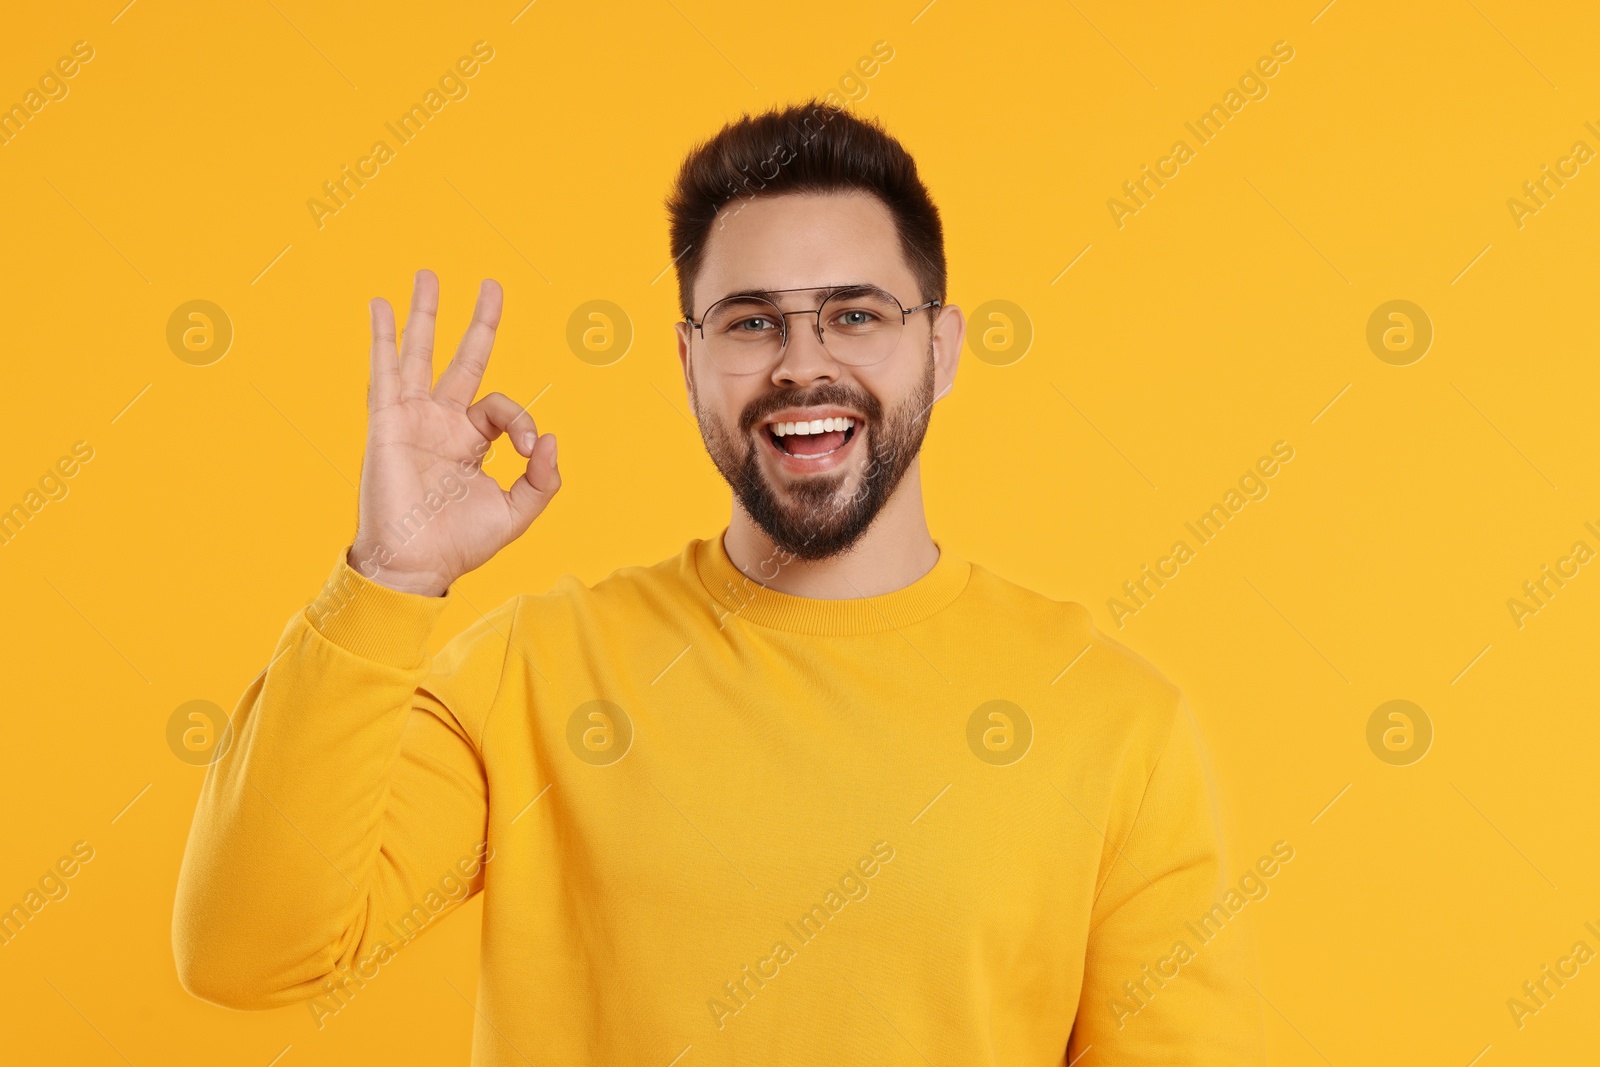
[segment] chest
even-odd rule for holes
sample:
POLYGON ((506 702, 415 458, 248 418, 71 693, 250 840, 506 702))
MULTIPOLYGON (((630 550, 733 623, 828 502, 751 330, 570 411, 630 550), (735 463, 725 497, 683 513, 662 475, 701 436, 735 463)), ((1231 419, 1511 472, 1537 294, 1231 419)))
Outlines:
POLYGON ((741 966, 793 954, 848 961, 910 954, 977 982, 985 971, 1055 966, 1080 954, 1104 849, 1087 775, 1097 756, 1074 741, 1072 705, 959 663, 945 650, 944 671, 893 633, 840 648, 824 662, 780 646, 661 647, 628 668, 611 661, 569 675, 560 687, 531 684, 523 715, 503 717, 492 740, 491 794, 542 797, 510 826, 515 806, 491 804, 491 837, 501 831, 496 863, 533 872, 530 891, 609 954, 664 967, 677 947, 690 943, 741 966))

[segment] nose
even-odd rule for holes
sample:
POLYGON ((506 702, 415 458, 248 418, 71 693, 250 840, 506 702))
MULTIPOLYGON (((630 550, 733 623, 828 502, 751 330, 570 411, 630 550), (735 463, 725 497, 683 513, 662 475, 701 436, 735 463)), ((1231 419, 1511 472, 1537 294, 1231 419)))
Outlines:
POLYGON ((772 379, 775 384, 788 384, 803 385, 822 380, 833 381, 839 378, 839 366, 820 339, 818 331, 820 313, 815 311, 785 312, 787 342, 772 373, 772 379))

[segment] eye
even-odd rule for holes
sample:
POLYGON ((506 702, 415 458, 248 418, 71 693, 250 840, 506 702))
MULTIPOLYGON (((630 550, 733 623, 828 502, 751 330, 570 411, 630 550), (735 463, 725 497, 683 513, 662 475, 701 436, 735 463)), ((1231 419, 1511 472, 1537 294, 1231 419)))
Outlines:
POLYGON ((745 332, 749 333, 770 331, 777 328, 777 324, 767 317, 757 315, 738 320, 731 324, 730 330, 734 332, 745 332))
POLYGON ((850 308, 838 312, 833 318, 833 324, 840 327, 851 328, 860 328, 870 326, 880 321, 880 317, 872 311, 865 308, 850 308))
POLYGON ((840 332, 855 335, 874 333, 899 321, 899 306, 891 295, 872 287, 851 287, 832 294, 825 305, 824 321, 828 327, 840 332))

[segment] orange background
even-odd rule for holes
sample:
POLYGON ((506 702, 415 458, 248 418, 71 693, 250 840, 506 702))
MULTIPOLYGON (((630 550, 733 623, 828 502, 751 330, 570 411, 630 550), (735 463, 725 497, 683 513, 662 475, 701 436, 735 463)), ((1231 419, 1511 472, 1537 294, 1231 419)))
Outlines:
POLYGON ((513 594, 662 558, 724 523, 728 500, 689 420, 669 327, 677 315, 661 199, 684 149, 742 111, 840 90, 912 149, 945 215, 954 302, 1010 301, 1032 326, 1031 347, 1006 366, 970 357, 935 415, 924 465, 934 535, 954 551, 1056 598, 1077 600, 1187 691, 1224 783, 1234 879, 1281 838, 1297 853, 1252 905, 1272 1063, 1557 1064, 1594 1058, 1600 966, 1588 965, 1519 1030, 1505 1003, 1600 924, 1595 774, 1600 565, 1587 564, 1519 628, 1506 602, 1600 526, 1593 293, 1600 178, 1592 161, 1521 225, 1507 203, 1600 127, 1599 16, 1590 5, 1304 3, 1215 5, 816 3, 789 8, 692 0, 387 6, 382 17, 296 0, 220 5, 109 1, 11 11, 0 39, 0 104, 19 101, 81 39, 95 54, 0 152, 7 239, 0 274, 8 336, 0 508, 19 503, 79 440, 94 455, 0 552, 9 707, 0 759, 0 907, 16 902, 80 839, 95 855, 0 953, 6 1059, 94 1064, 466 1062, 477 949, 476 903, 423 938, 320 1032, 304 1009, 241 1015, 189 998, 176 982, 169 935, 174 883, 202 771, 175 758, 165 731, 175 708, 196 699, 230 708, 352 535, 363 429, 368 297, 404 302, 419 265, 444 280, 441 335, 458 336, 480 276, 505 285, 507 313, 486 387, 529 401, 541 428, 559 432, 566 488, 526 538, 465 580, 437 644, 513 594), (1279 440, 1295 457, 1120 630, 1106 605, 1279 440), (480 40, 495 56, 320 229, 306 205, 480 40), (1368 717, 1392 698, 1415 702, 1435 732, 1424 759, 1394 767, 1367 746, 1368 717), (1395 298, 1418 304, 1435 330, 1423 359, 1395 367, 1367 346, 1368 317, 1395 298), (168 317, 196 298, 221 307, 235 335, 221 360, 193 366, 168 347, 168 317), (602 367, 568 347, 568 316, 588 300, 611 300, 629 317, 632 346, 602 367), (1208 145, 1185 130, 1281 40, 1295 53, 1208 145), (1106 203, 1182 137, 1195 155, 1120 229, 1106 203), (868 78, 848 74, 882 40, 894 54, 868 78))

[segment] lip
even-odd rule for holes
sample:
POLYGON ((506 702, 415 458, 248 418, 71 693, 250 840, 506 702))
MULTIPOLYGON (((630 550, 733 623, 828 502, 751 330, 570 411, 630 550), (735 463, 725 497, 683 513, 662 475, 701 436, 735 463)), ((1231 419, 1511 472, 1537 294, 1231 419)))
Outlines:
POLYGON ((847 408, 827 406, 823 407, 787 408, 775 413, 762 421, 755 431, 762 440, 764 449, 785 473, 801 475, 831 471, 840 467, 852 456, 865 430, 865 419, 859 413, 847 408), (817 456, 799 456, 788 453, 779 448, 768 428, 775 423, 793 421, 797 422, 839 417, 852 418, 856 425, 845 443, 831 452, 817 456))

